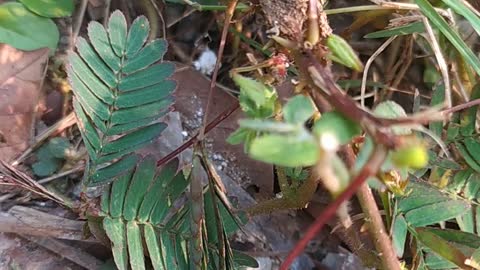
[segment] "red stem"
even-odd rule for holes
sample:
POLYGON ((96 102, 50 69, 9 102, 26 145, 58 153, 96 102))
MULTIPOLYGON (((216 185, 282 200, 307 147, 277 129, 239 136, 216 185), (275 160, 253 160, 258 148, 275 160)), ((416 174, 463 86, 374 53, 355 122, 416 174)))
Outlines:
MULTIPOLYGON (((160 166, 168 162, 182 152, 194 144, 197 140, 199 133, 195 134, 195 135, 176 149, 158 161, 157 162, 157 166, 160 166)), ((205 133, 206 134, 227 118, 234 112, 239 108, 239 103, 234 104, 231 108, 230 108, 224 111, 206 126, 204 134, 205 133)))
POLYGON ((345 201, 351 198, 363 183, 379 169, 386 156, 386 151, 382 146, 378 146, 370 156, 369 160, 345 191, 340 194, 322 213, 308 229, 302 239, 299 240, 280 267, 280 270, 288 270, 289 266, 294 262, 295 258, 301 254, 311 239, 313 239, 326 223, 330 219, 334 216, 339 206, 345 201))

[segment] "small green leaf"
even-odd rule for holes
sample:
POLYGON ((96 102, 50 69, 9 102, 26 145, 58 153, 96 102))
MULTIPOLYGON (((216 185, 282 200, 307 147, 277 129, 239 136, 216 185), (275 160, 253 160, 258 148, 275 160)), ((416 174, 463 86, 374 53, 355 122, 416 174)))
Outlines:
POLYGON ((302 124, 308 120, 312 116, 315 111, 315 109, 312 104, 311 100, 307 97, 303 95, 296 95, 287 102, 283 109, 283 113, 285 121, 292 124, 302 124))
MULTIPOLYGON (((32 51, 40 48, 49 47, 51 56, 55 52, 59 39, 60 34, 55 24, 51 19, 40 17, 29 11, 22 3, 8 2, 0 5, 0 43, 6 43, 20 50, 32 51)), ((38 0, 31 0, 32 2, 36 2, 38 0)))
POLYGON ((364 36, 364 38, 384 38, 388 37, 395 36, 409 35, 415 33, 423 33, 425 30, 424 24, 421 22, 414 22, 409 24, 378 31, 370 33, 364 36))
POLYGON ((117 80, 114 75, 111 69, 107 66, 90 45, 84 38, 79 37, 76 43, 76 47, 78 52, 82 59, 95 74, 109 87, 115 87, 117 83, 117 80))
POLYGON ((95 172, 91 177, 91 186, 106 184, 114 180, 118 175, 122 175, 132 169, 136 164, 138 160, 138 156, 132 154, 122 158, 122 159, 115 163, 104 168, 95 171, 95 172))
POLYGON ((138 90, 142 88, 154 85, 159 83, 163 83, 164 80, 169 77, 174 73, 175 69, 175 65, 172 63, 163 63, 150 66, 139 71, 131 74, 123 78, 119 85, 119 90, 123 92, 138 90))
POLYGON ((121 270, 128 270, 128 258, 127 249, 126 236, 125 225, 121 219, 113 219, 106 217, 103 221, 103 225, 107 235, 112 243, 112 251, 115 263, 117 267, 121 270))
POLYGON ((246 254, 239 251, 233 250, 233 259, 234 263, 238 266, 252 268, 257 268, 260 266, 259 265, 256 259, 246 254))
POLYGON ((460 231, 456 229, 445 229, 429 227, 428 230, 432 233, 449 242, 456 245, 460 245, 475 249, 480 247, 480 237, 477 235, 471 233, 465 232, 460 231))
POLYGON ((315 164, 319 157, 319 151, 318 146, 314 138, 305 132, 304 134, 292 135, 266 135, 254 139, 251 145, 250 152, 249 154, 255 159, 265 162, 277 165, 290 167, 303 166, 310 166, 315 164))
POLYGON ((431 185, 426 183, 415 181, 409 181, 406 191, 407 196, 400 197, 398 203, 398 210, 404 213, 408 211, 428 205, 435 204, 446 201, 450 200, 450 198, 431 185))
POLYGON ((411 226, 418 227, 425 226, 438 223, 444 221, 446 221, 461 215, 467 211, 470 207, 470 205, 463 201, 459 200, 448 200, 446 201, 440 202, 433 204, 426 205, 409 211, 405 213, 405 218, 411 226))
POLYGON ((226 140, 229 144, 236 145, 241 143, 245 141, 249 133, 253 132, 252 131, 246 128, 241 127, 239 128, 229 135, 226 140))
POLYGON ((123 216, 125 220, 134 220, 137 216, 138 211, 146 193, 153 179, 155 173, 156 165, 156 161, 152 156, 148 156, 138 164, 132 179, 125 198, 123 216))
MULTIPOLYGON (((463 111, 460 115, 461 115, 460 126, 460 133, 464 136, 469 136, 475 132, 475 129, 476 117, 479 106, 477 105, 478 106, 473 106, 463 111)), ((472 89, 472 93, 470 99, 473 100, 480 99, 480 84, 478 84, 472 89)))
POLYGON ((429 231, 429 228, 417 228, 416 231, 418 240, 437 254, 451 262, 462 268, 469 268, 464 263, 467 258, 462 252, 446 241, 433 233, 429 231))
POLYGON ((61 165, 61 161, 57 159, 53 158, 48 158, 50 159, 43 159, 39 161, 32 164, 32 169, 35 175, 42 177, 50 176, 54 173, 59 169, 61 165))
POLYGON ((159 175, 155 178, 154 182, 150 187, 142 202, 142 203, 138 212, 137 219, 142 222, 146 222, 149 218, 152 211, 158 201, 159 197, 166 196, 165 188, 168 184, 173 178, 178 168, 179 161, 178 159, 174 159, 163 167, 159 175))
POLYGON ((135 221, 130 221, 126 224, 127 242, 128 250, 130 261, 130 265, 132 269, 139 270, 145 270, 145 265, 143 247, 140 229, 138 225, 135 221))
POLYGON ((116 106, 120 108, 125 108, 134 107, 138 106, 143 105, 164 99, 168 97, 175 91, 176 87, 176 82, 172 80, 166 80, 161 83, 151 86, 144 88, 140 91, 135 91, 124 93, 118 94, 116 106))
POLYGON ((302 127, 288 123, 279 122, 271 120, 251 119, 243 119, 239 121, 240 127, 252 130, 259 132, 263 132, 284 133, 290 133, 299 131, 302 127))
POLYGON ((114 111, 110 119, 112 123, 116 125, 125 124, 142 120, 146 118, 150 118, 156 116, 157 116, 157 119, 164 115, 168 112, 169 107, 173 104, 173 97, 168 97, 163 100, 155 102, 141 106, 119 110, 114 111))
POLYGON ((456 193, 460 193, 463 189, 466 183, 473 173, 473 170, 469 169, 465 169, 467 170, 463 170, 456 173, 450 183, 448 184, 447 189, 452 191, 456 193))
POLYGON ((149 22, 145 16, 140 16, 135 19, 132 24, 129 31, 127 38, 127 43, 126 54, 129 59, 136 54, 140 50, 147 39, 150 31, 150 27, 149 22))
POLYGON ((118 177, 118 179, 111 185, 110 206, 110 216, 115 217, 121 217, 123 213, 124 202, 133 172, 133 170, 118 177))
MULTIPOLYGON (((393 101, 388 100, 380 103, 376 106, 374 110, 374 114, 378 117, 381 117, 389 119, 393 119, 397 118, 406 117, 407 115, 404 109, 397 103, 393 101)), ((397 135, 406 135, 411 134, 411 129, 405 127, 399 126, 393 126, 392 128, 394 133, 397 135)))
MULTIPOLYGON (((166 124, 162 123, 157 123, 138 130, 123 136, 107 144, 103 149, 104 153, 114 153, 121 152, 124 150, 128 150, 133 148, 140 144, 148 143, 152 141, 154 138, 158 137, 161 132, 166 128, 166 124)), ((131 152, 130 150, 125 152, 131 152)))
POLYGON ((466 183, 463 192, 464 197, 470 200, 474 200, 474 199, 478 198, 478 193, 480 189, 480 174, 478 173, 473 173, 466 183))
POLYGON ((363 64, 356 53, 353 49, 342 37, 335 34, 331 34, 326 41, 326 45, 332 53, 331 58, 335 61, 348 67, 356 71, 361 72, 364 68, 363 64))
MULTIPOLYGON (((433 92, 431 99, 430 106, 432 107, 443 104, 445 96, 445 88, 442 84, 441 86, 436 88, 433 92)), ((436 136, 441 137, 442 135, 443 127, 443 123, 442 121, 439 121, 435 122, 430 122, 429 127, 429 128, 436 136)))
POLYGON ((152 225, 148 223, 144 225, 144 237, 149 254, 152 264, 155 270, 161 270, 165 269, 163 258, 162 248, 154 228, 152 225))
POLYGON ((456 218, 457 223, 461 231, 462 230, 464 232, 474 233, 475 227, 474 213, 474 209, 470 209, 470 210, 465 212, 463 215, 456 218))
POLYGON ((167 42, 162 39, 156 39, 149 43, 141 50, 136 54, 134 58, 128 59, 122 71, 128 74, 135 72, 162 59, 166 51, 167 47, 167 42))
POLYGON ((48 148, 54 157, 62 159, 63 158, 65 158, 65 154, 71 145, 68 139, 64 137, 55 137, 50 140, 48 144, 48 148))
POLYGON ((72 67, 71 71, 75 72, 75 73, 86 86, 89 89, 95 89, 95 91, 90 91, 97 97, 109 105, 112 105, 114 101, 114 96, 110 89, 98 79, 92 71, 78 55, 69 51, 68 58, 72 67))
POLYGON ((480 173, 480 164, 472 157, 470 153, 464 145, 459 142, 458 141, 455 145, 458 151, 459 152, 460 152, 462 158, 464 159, 468 166, 469 166, 476 171, 480 173))
POLYGON ((30 10, 36 13, 41 16, 46 17, 53 18, 70 16, 74 10, 74 5, 73 0, 18 0, 22 3, 30 10))
POLYGON ((396 253, 399 258, 402 258, 404 253, 405 245, 408 229, 408 225, 403 215, 399 215, 395 217, 395 221, 393 225, 393 230, 392 243, 396 253))
POLYGON ((315 135, 320 136, 327 133, 333 134, 340 144, 346 144, 350 142, 354 137, 360 135, 362 131, 358 124, 345 117, 341 113, 336 111, 333 111, 322 114, 321 118, 317 121, 315 123, 313 127, 313 131, 315 135))
POLYGON ((116 55, 112 49, 106 29, 97 21, 91 21, 87 28, 89 38, 91 43, 98 54, 103 60, 115 73, 119 71, 121 65, 120 60, 116 55))
POLYGON ((124 52, 126 44, 127 32, 127 23, 125 18, 121 11, 117 10, 111 14, 108 23, 108 32, 110 40, 111 45, 114 51, 118 57, 123 57, 124 52))
POLYGON ((233 81, 238 85, 240 89, 249 99, 253 101, 256 107, 260 107, 264 105, 267 99, 265 95, 270 90, 269 87, 260 82, 238 74, 234 74, 232 77, 233 81))

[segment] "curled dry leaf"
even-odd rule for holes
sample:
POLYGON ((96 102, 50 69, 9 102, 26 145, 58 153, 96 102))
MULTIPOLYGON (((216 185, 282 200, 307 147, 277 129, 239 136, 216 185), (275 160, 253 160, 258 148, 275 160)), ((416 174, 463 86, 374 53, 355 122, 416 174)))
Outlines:
POLYGON ((41 87, 45 71, 49 51, 47 48, 28 52, 21 51, 4 44, 0 44, 0 86, 0 158, 5 161, 9 161, 28 147, 28 142, 32 135, 34 121, 36 108, 41 92, 41 87))
MULTIPOLYGON (((252 184, 258 187, 261 196, 271 197, 273 190, 273 166, 250 159, 244 152, 243 145, 231 145, 226 142, 226 138, 234 131, 238 128, 238 120, 244 118, 243 114, 239 109, 214 129, 208 133, 205 143, 210 155, 210 157, 216 166, 216 169, 224 172, 238 183, 245 188, 249 185, 252 184)), ((175 108, 181 115, 185 130, 183 133, 189 137, 195 133, 201 125, 203 120, 204 112, 208 97, 210 86, 210 80, 191 68, 182 67, 175 73, 174 78, 178 83, 176 98, 175 108)), ((234 106, 236 102, 235 98, 222 89, 218 87, 214 89, 210 106, 210 110, 208 118, 209 122, 228 108, 234 106)))

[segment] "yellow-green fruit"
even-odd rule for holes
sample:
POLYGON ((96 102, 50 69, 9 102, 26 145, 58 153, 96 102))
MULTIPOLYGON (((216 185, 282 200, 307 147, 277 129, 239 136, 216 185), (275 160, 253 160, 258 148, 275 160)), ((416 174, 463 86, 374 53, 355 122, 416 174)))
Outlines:
POLYGON ((396 166, 401 167, 406 167, 410 168, 419 169, 425 167, 428 163, 428 154, 426 148, 422 144, 413 145, 404 147, 397 150, 393 151, 391 157, 392 161, 396 166))

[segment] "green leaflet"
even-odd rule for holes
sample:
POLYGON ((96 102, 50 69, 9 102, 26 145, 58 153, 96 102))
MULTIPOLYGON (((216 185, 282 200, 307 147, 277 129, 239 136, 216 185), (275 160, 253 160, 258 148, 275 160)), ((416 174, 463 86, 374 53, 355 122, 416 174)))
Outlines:
POLYGON ((393 225, 393 227, 392 244, 398 257, 400 258, 404 256, 403 255, 405 247, 406 238, 407 238, 408 225, 403 215, 399 215, 395 217, 395 221, 393 225))
POLYGON ((317 143, 314 138, 315 137, 306 132, 301 135, 294 134, 290 135, 284 135, 268 134, 254 139, 251 145, 249 154, 250 154, 252 158, 265 162, 281 166, 291 167, 302 166, 310 166, 315 164, 319 158, 320 153, 319 152, 317 143))
POLYGON ((142 242, 140 229, 138 225, 135 221, 128 221, 127 226, 126 224, 128 250, 130 259, 130 265, 132 269, 137 269, 141 270, 145 269, 144 255, 142 242))
POLYGON ((124 270, 128 269, 128 262, 127 247, 125 227, 121 219, 111 219, 110 217, 106 217, 103 221, 103 225, 107 235, 112 243, 112 251, 114 258, 115 263, 118 268, 124 270))
POLYGON ((312 116, 315 111, 314 107, 311 100, 307 97, 302 95, 297 95, 290 99, 284 106, 283 111, 284 118, 287 123, 296 124, 303 124, 312 116))
POLYGON ((461 215, 467 211, 471 206, 465 202, 461 200, 449 200, 441 202, 420 207, 409 211, 405 213, 405 218, 410 225, 416 227, 425 226, 449 220, 461 215))
MULTIPOLYGON (((148 253, 154 269, 189 269, 194 263, 188 259, 192 253, 190 247, 193 240, 189 228, 191 223, 192 203, 187 196, 187 189, 189 182, 184 177, 182 172, 177 173, 179 161, 174 160, 164 166, 161 170, 157 170, 155 159, 151 156, 147 156, 137 164, 136 168, 118 177, 117 181, 113 182, 111 188, 106 190, 102 197, 102 215, 105 216, 103 224, 108 237, 112 243, 112 249, 116 265, 120 269, 146 269, 144 256, 148 253), (162 211, 154 211, 158 208, 162 211)), ((221 232, 227 236, 238 229, 238 225, 234 222, 234 218, 219 198, 215 197, 219 207, 221 232)), ((209 206, 205 205, 205 211, 209 215, 203 215, 203 219, 208 218, 208 226, 199 226, 203 237, 217 235, 216 215, 214 209, 209 202, 209 206)), ((204 249, 197 254, 197 258, 202 260, 207 256, 214 256, 207 267, 214 268, 214 262, 230 258, 219 258, 218 252, 215 245, 205 245, 200 242, 204 249)), ((244 262, 250 265, 254 264, 254 259, 242 253, 244 262)), ((212 192, 207 191, 204 195, 200 189, 200 195, 213 202, 212 192)), ((225 249, 230 250, 229 241, 225 242, 225 249)), ((234 269, 232 264, 228 269, 234 269)))
POLYGON ((123 214, 125 220, 134 220, 137 216, 140 205, 144 198, 145 193, 146 193, 153 179, 155 172, 156 165, 156 161, 151 155, 142 161, 137 167, 134 175, 129 186, 125 199, 123 214))
POLYGON ((415 33, 421 33, 425 31, 425 28, 422 22, 414 22, 409 24, 378 31, 370 33, 364 36, 364 38, 382 38, 394 36, 407 35, 415 33))
POLYGON ((148 19, 144 15, 136 18, 133 22, 131 26, 127 38, 126 51, 126 55, 129 59, 136 54, 142 47, 146 41, 150 32, 150 28, 148 19))
POLYGON ((416 230, 417 238, 420 242, 432 250, 437 254, 460 267, 464 269, 466 268, 465 261, 467 258, 460 250, 455 247, 450 243, 444 239, 435 234, 436 233, 431 232, 429 228, 417 228, 416 230))
POLYGON ((75 98, 74 106, 85 146, 90 156, 90 169, 87 173, 86 184, 97 185, 108 183, 135 166, 136 158, 126 156, 147 145, 160 135, 167 125, 161 123, 151 124, 168 112, 174 101, 173 94, 177 83, 167 78, 174 73, 174 64, 160 62, 167 49, 166 40, 155 40, 144 46, 149 30, 148 20, 144 17, 139 17, 128 31, 125 18, 120 11, 114 11, 109 19, 107 29, 97 22, 91 22, 88 27, 88 34, 91 45, 81 37, 76 44, 77 51, 69 54, 70 65, 67 70, 75 98))

